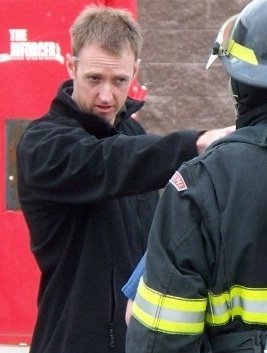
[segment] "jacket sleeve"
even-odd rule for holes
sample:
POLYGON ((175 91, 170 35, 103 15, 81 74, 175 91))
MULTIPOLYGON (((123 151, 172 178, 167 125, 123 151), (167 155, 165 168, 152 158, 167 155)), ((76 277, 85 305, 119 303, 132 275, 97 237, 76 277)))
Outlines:
POLYGON ((180 171, 175 172, 164 192, 159 203, 152 226, 149 238, 144 275, 139 284, 133 307, 132 315, 127 334, 127 353, 203 353, 205 315, 206 311, 208 294, 207 285, 210 281, 213 263, 212 250, 209 254, 206 249, 211 249, 211 243, 209 233, 205 225, 204 206, 199 195, 197 185, 191 178, 189 170, 184 165, 180 171))
POLYGON ((89 134, 80 127, 55 126, 51 123, 33 125, 24 135, 19 144, 17 152, 18 160, 17 166, 20 177, 31 189, 31 197, 38 199, 68 203, 85 203, 146 192, 164 187, 175 169, 184 161, 192 158, 197 154, 196 141, 199 132, 186 131, 173 133, 163 137, 151 135, 128 136, 121 134, 100 139, 89 134))

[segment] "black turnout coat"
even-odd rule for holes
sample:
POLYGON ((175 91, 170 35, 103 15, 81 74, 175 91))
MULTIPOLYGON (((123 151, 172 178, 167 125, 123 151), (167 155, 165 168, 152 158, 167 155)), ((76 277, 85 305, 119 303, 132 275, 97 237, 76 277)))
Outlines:
POLYGON ((267 337, 260 335, 259 331, 267 331, 267 255, 267 219, 266 215, 267 203, 267 105, 253 109, 240 117, 237 122, 238 129, 233 133, 218 141, 202 155, 183 164, 168 183, 159 203, 150 232, 146 262, 146 271, 140 283, 133 307, 133 315, 127 333, 127 353, 152 353, 257 352, 263 352, 267 337), (207 338, 210 344, 205 345, 207 338))
POLYGON ((190 159, 197 154, 195 143, 199 132, 195 131, 174 132, 164 137, 153 135, 146 135, 142 127, 130 116, 143 105, 131 99, 127 99, 126 106, 115 126, 110 125, 99 117, 81 112, 71 98, 72 88, 72 81, 66 81, 59 89, 48 113, 30 123, 22 137, 17 150, 18 185, 20 203, 30 232, 31 248, 41 272, 38 300, 38 315, 31 347, 31 353, 101 353, 110 352, 123 353, 125 349, 125 335, 126 327, 124 318, 126 299, 120 289, 128 278, 146 248, 148 234, 158 197, 156 190, 163 187, 182 161, 190 159))

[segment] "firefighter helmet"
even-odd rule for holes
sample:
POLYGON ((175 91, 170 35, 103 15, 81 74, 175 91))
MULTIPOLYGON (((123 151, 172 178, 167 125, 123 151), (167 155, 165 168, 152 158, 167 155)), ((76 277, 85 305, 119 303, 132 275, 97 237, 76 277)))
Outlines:
POLYGON ((230 76, 239 81, 254 86, 267 88, 267 0, 254 0, 242 10, 240 14, 231 17, 224 23, 219 32, 206 68, 208 69, 218 56, 221 60, 225 69, 230 76))

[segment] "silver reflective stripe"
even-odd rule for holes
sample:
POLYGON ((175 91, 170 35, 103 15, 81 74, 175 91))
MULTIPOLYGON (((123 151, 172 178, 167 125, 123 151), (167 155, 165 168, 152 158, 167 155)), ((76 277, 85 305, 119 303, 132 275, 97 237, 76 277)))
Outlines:
POLYGON ((250 288, 237 285, 232 287, 229 293, 215 294, 209 292, 209 303, 206 318, 207 325, 225 325, 231 318, 240 317, 242 321, 251 324, 267 324, 267 289, 263 288, 250 288))
POLYGON ((141 278, 132 311, 134 317, 144 325, 150 329, 171 334, 202 334, 204 330, 204 323, 207 299, 190 299, 172 296, 161 293, 147 286, 141 278))
POLYGON ((243 298, 239 296, 235 296, 232 300, 232 306, 235 307, 239 307, 237 306, 244 308, 244 310, 250 312, 267 313, 267 301, 263 300, 256 300, 258 301, 252 300, 248 300, 243 298))
MULTIPOLYGON (((161 319, 162 319, 175 322, 175 321, 187 323, 198 322, 203 322, 204 318, 204 313, 195 312, 181 311, 161 307, 160 310, 160 315, 161 319)), ((145 300, 144 298, 137 294, 135 301, 136 305, 137 305, 150 316, 156 317, 158 312, 159 308, 145 300)))

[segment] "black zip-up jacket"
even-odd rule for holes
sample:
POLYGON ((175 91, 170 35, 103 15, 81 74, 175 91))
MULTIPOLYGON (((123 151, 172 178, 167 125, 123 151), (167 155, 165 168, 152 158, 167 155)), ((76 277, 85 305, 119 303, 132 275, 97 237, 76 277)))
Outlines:
POLYGON ((38 316, 32 342, 31 353, 101 353, 110 352, 123 353, 125 349, 125 333, 126 327, 124 319, 126 300, 121 292, 122 287, 146 248, 147 237, 158 197, 156 190, 164 187, 170 177, 180 163, 197 155, 196 140, 199 132, 195 131, 175 132, 164 137, 145 135, 143 128, 130 116, 143 105, 131 99, 127 100, 126 107, 116 125, 112 126, 99 117, 80 112, 71 97, 72 81, 66 81, 60 89, 47 114, 29 125, 22 137, 17 149, 18 189, 21 206, 30 232, 31 248, 41 271, 41 276, 38 300, 38 316))
POLYGON ((173 176, 165 189, 156 212, 148 242, 148 249, 146 261, 146 271, 140 283, 133 307, 133 317, 130 322, 127 337, 127 353, 178 353, 229 352, 263 352, 259 345, 267 342, 257 342, 255 330, 267 330, 267 219, 266 215, 267 203, 267 105, 251 111, 239 119, 237 131, 215 143, 206 153, 183 164, 173 176), (213 349, 205 346, 205 335, 213 349))

